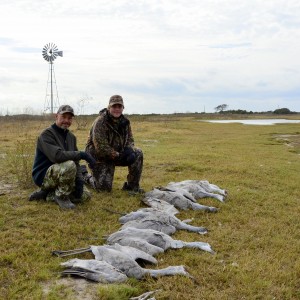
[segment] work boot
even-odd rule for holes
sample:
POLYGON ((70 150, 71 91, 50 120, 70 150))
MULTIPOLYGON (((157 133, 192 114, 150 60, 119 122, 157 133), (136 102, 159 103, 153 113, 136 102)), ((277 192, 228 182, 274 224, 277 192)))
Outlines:
POLYGON ((127 183, 129 182, 125 182, 123 185, 122 190, 127 191, 131 194, 143 194, 145 191, 141 188, 138 186, 133 186, 129 184, 127 183))
POLYGON ((40 190, 33 192, 29 197, 29 201, 38 200, 46 200, 47 194, 48 196, 49 191, 40 189, 40 190))
POLYGON ((84 201, 80 198, 78 198, 73 195, 73 192, 70 196, 70 199, 71 203, 76 204, 81 203, 84 201))
POLYGON ((75 204, 73 204, 70 200, 68 196, 59 196, 61 197, 55 196, 54 201, 55 199, 55 202, 61 207, 59 208, 66 209, 74 209, 76 207, 75 204))

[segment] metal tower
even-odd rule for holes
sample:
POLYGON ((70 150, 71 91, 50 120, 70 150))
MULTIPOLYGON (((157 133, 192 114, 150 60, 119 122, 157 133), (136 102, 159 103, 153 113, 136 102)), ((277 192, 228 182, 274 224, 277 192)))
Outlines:
POLYGON ((47 85, 45 101, 44 108, 44 112, 50 111, 53 114, 55 110, 59 107, 59 101, 56 82, 54 68, 54 63, 53 63, 57 56, 63 56, 63 51, 58 51, 58 50, 57 46, 53 43, 49 43, 45 45, 43 49, 42 54, 45 60, 49 62, 49 68, 47 85), (50 86, 50 90, 49 92, 49 88, 50 86))

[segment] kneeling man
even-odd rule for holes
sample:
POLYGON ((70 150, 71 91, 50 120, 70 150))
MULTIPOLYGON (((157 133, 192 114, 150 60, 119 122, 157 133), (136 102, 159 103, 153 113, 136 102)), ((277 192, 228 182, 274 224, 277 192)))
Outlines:
POLYGON ((78 161, 82 159, 88 162, 90 167, 93 168, 96 162, 89 154, 83 151, 78 151, 76 138, 74 134, 67 129, 71 126, 74 116, 74 111, 72 107, 68 105, 61 105, 57 111, 55 123, 43 131, 38 138, 37 143, 35 157, 32 172, 32 176, 35 183, 41 189, 30 195, 29 200, 38 200, 42 199, 53 200, 63 209, 71 209, 75 207, 74 202, 80 202, 91 197, 88 190, 84 188, 84 184, 81 172, 81 167, 78 161))

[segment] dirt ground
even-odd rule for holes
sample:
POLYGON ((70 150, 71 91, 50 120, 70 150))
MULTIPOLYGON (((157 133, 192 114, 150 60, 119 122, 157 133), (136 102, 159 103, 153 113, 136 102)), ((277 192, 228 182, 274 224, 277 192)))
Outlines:
POLYGON ((53 287, 58 286, 63 286, 67 289, 72 291, 72 299, 77 300, 91 300, 95 299, 98 283, 89 282, 84 279, 78 278, 73 278, 69 277, 71 278, 61 278, 55 281, 49 282, 43 286, 43 292, 45 297, 47 298, 47 296, 52 289, 53 291, 53 287))
POLYGON ((296 148, 294 149, 297 150, 297 152, 300 152, 300 134, 292 134, 294 135, 288 134, 284 134, 286 135, 275 135, 275 137, 278 141, 279 140, 285 141, 287 146, 292 148, 296 148))
POLYGON ((12 184, 6 183, 2 181, 0 181, 0 196, 8 194, 14 189, 14 185, 12 184))

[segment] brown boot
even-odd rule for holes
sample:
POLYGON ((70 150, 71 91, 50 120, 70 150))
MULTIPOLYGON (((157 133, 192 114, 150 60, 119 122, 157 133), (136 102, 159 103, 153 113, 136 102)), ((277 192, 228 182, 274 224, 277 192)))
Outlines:
POLYGON ((74 209, 76 207, 75 204, 73 204, 70 200, 68 196, 59 196, 61 197, 55 196, 54 201, 55 199, 55 202, 61 207, 59 208, 66 209, 74 209))

